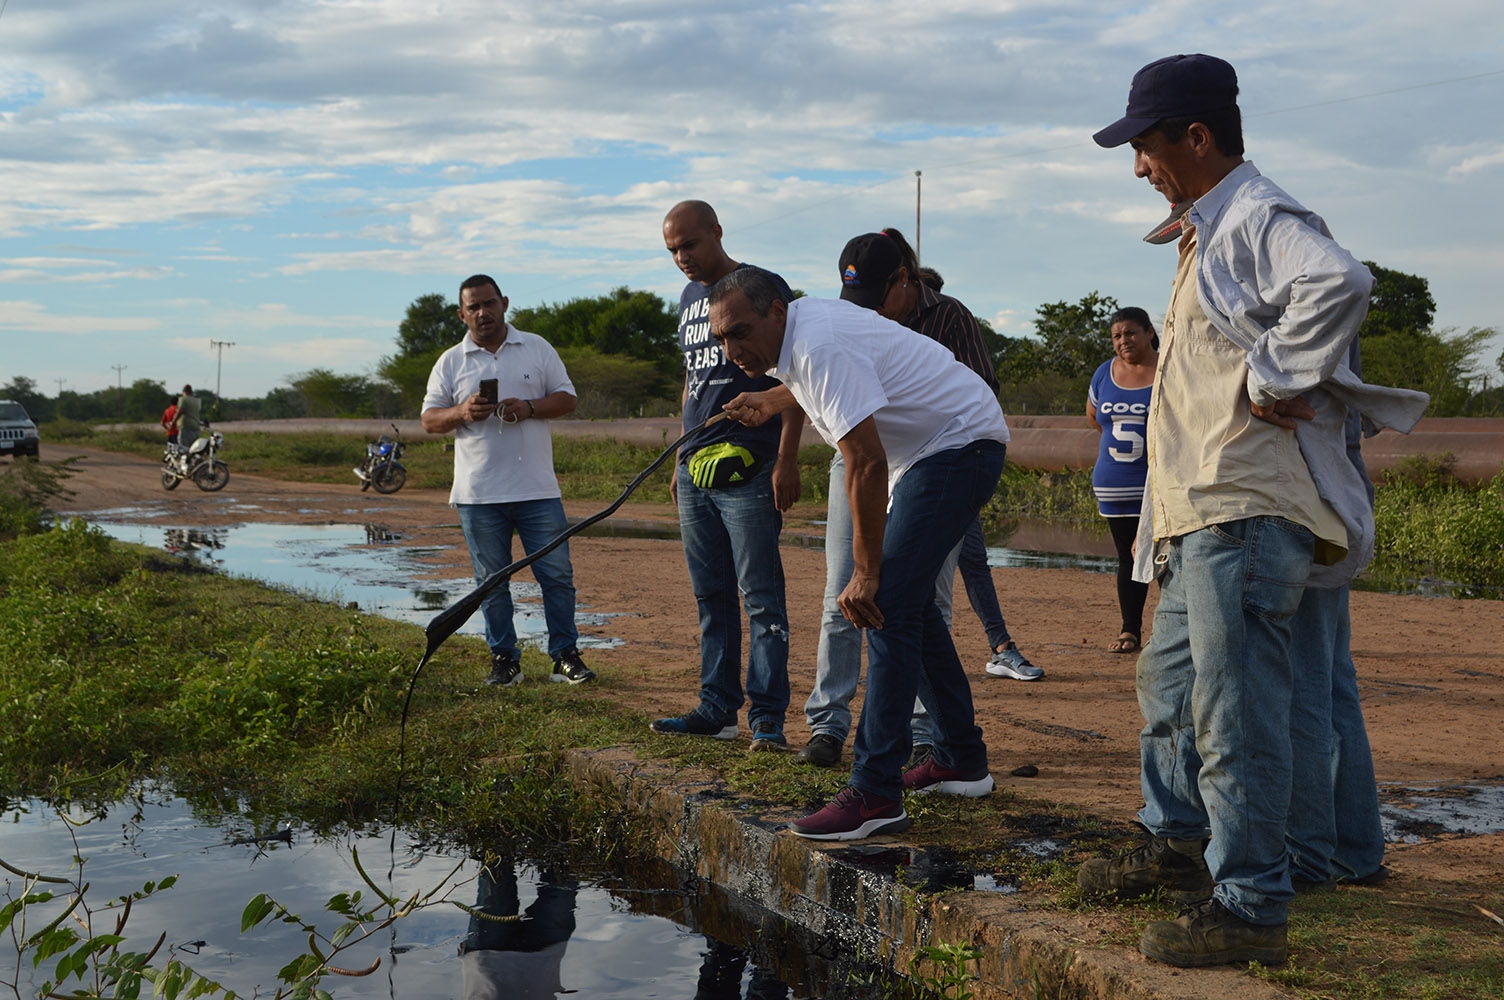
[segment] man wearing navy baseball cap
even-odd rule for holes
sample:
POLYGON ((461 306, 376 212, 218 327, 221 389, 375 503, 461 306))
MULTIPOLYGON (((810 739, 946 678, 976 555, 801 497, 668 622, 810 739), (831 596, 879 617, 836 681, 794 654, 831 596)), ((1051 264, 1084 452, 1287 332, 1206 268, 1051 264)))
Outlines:
MULTIPOLYGON (((1345 617, 1346 601, 1306 595, 1339 595, 1373 553, 1372 499, 1356 440, 1357 422, 1409 431, 1429 402, 1423 394, 1365 385, 1355 375, 1357 333, 1373 282, 1368 270, 1333 240, 1325 224, 1245 161, 1236 72, 1223 59, 1194 53, 1156 60, 1134 75, 1124 116, 1093 136, 1104 148, 1131 144, 1135 171, 1173 205, 1181 206, 1179 255, 1147 428, 1149 472, 1134 578, 1162 583, 1151 640, 1137 663, 1137 689, 1146 724, 1141 736, 1141 778, 1148 843, 1115 858, 1088 860, 1077 876, 1086 895, 1131 898, 1159 889, 1188 906, 1176 920, 1151 922, 1139 942, 1145 956, 1177 966, 1285 962, 1287 906, 1293 894, 1286 835, 1315 842, 1314 826, 1324 826, 1326 845, 1299 863, 1317 885, 1339 876, 1344 864, 1331 833, 1338 815, 1375 808, 1370 761, 1367 788, 1331 778, 1333 714, 1305 713, 1307 702, 1330 701, 1337 617, 1345 617)), ((1383 869, 1376 859, 1346 860, 1351 880, 1371 879, 1383 869)))

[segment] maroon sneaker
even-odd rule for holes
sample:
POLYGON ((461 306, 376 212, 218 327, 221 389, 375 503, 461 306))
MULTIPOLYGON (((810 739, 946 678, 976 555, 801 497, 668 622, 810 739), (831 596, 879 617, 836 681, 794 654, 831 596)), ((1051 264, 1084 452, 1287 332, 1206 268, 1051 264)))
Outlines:
POLYGON ((970 797, 981 797, 990 793, 995 787, 994 781, 985 765, 979 769, 972 771, 945 768, 939 765, 935 757, 932 756, 903 774, 904 791, 916 794, 926 794, 933 792, 970 797))
POLYGON ((884 799, 848 785, 831 802, 815 813, 790 823, 789 830, 801 837, 819 840, 854 840, 885 833, 897 833, 908 829, 911 823, 900 801, 884 799))

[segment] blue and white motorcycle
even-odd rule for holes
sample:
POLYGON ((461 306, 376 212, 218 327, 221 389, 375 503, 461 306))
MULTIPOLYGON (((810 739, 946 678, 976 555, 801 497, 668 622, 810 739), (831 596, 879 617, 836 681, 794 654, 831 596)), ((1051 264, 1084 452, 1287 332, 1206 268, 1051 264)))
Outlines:
POLYGON ((361 482, 362 492, 373 486, 378 493, 389 494, 397 492, 405 484, 407 473, 405 467, 398 461, 405 447, 400 440, 400 430, 393 424, 394 438, 383 434, 374 442, 368 443, 364 464, 352 471, 361 482))

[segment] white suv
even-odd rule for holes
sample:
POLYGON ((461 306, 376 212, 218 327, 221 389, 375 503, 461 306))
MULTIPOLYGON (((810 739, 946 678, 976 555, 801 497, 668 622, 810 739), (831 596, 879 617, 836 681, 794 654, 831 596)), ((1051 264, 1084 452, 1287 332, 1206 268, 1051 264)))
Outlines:
POLYGON ((39 457, 39 434, 36 426, 20 403, 7 400, 0 400, 0 454, 10 454, 17 457, 28 455, 34 460, 39 457))

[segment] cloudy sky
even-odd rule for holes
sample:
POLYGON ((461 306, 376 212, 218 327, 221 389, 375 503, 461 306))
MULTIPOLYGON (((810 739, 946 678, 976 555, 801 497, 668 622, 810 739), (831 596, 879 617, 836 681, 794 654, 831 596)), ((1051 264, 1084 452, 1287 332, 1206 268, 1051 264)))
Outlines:
POLYGON ((1238 67, 1250 159, 1326 221, 1356 256, 1430 278, 1440 327, 1504 326, 1496 287, 1504 273, 1504 26, 1496 0, 1299 0, 1112 3, 1089 0, 764 0, 692 5, 666 0, 129 0, 0 0, 0 383, 25 374, 45 392, 90 390, 143 378, 214 385, 217 341, 224 341, 224 395, 259 395, 314 366, 365 374, 388 352, 407 303, 480 270, 497 276, 515 308, 633 285, 676 299, 683 282, 661 244, 661 216, 679 198, 702 197, 718 207, 732 256, 773 268, 812 294, 836 293, 836 258, 847 237, 887 225, 915 231, 915 170, 923 170, 921 254, 947 277, 947 290, 1007 333, 1027 333, 1037 305, 1098 291, 1163 314, 1174 250, 1139 242, 1167 206, 1132 170, 1129 151, 1097 149, 1089 134, 1121 115, 1133 71, 1162 54, 1206 50, 1238 67))

